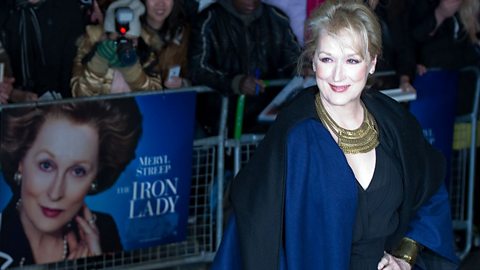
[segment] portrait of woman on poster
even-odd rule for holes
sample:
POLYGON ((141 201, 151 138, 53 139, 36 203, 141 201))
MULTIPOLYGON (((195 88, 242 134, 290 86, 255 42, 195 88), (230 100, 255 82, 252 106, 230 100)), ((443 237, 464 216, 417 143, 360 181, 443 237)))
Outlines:
POLYGON ((115 222, 110 215, 90 210, 84 200, 87 195, 97 194, 110 188, 135 155, 135 150, 142 132, 142 117, 136 101, 132 99, 118 99, 75 102, 12 108, 2 110, 0 155, 3 176, 13 193, 12 199, 0 215, 0 251, 10 256, 13 261, 12 266, 47 263, 98 255, 122 250, 122 246, 115 222))
POLYGON ((369 75, 374 73, 377 60, 382 50, 380 25, 372 10, 361 1, 326 0, 313 14, 308 22, 310 39, 298 64, 300 70, 307 62, 315 74, 316 84, 301 93, 283 109, 248 163, 238 174, 231 186, 232 213, 213 264, 212 270, 224 269, 269 270, 286 269, 293 270, 314 269, 369 270, 375 269, 392 270, 426 269, 433 270, 458 269, 458 259, 455 254, 448 194, 444 184, 445 174, 445 158, 427 142, 417 121, 401 104, 373 89, 365 89, 369 75))

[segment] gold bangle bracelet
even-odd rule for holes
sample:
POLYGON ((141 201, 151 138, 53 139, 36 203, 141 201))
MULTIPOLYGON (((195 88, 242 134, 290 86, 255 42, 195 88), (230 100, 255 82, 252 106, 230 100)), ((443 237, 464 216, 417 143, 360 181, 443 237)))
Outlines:
POLYGON ((421 250, 423 247, 415 241, 412 239, 407 237, 403 237, 398 246, 392 253, 393 256, 404 260, 408 263, 413 267, 417 258, 418 254, 421 250))

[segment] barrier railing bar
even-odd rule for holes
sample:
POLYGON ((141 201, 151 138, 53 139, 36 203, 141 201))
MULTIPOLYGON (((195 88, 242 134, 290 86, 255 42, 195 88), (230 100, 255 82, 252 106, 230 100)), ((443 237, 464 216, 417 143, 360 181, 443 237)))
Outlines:
POLYGON ((90 96, 70 98, 66 98, 50 100, 43 100, 29 101, 18 103, 0 105, 0 110, 4 108, 13 108, 26 106, 30 106, 33 104, 42 105, 53 104, 64 103, 81 100, 97 100, 110 99, 113 97, 121 97, 119 98, 128 97, 141 96, 145 95, 158 94, 165 94, 174 93, 195 91, 198 93, 215 92, 215 90, 209 87, 205 86, 191 86, 193 87, 188 87, 177 89, 156 90, 136 91, 125 93, 118 93, 106 94, 95 96, 90 96))
POLYGON ((225 147, 226 129, 228 110, 228 97, 222 96, 221 110, 219 130, 219 136, 220 140, 218 146, 217 171, 217 209, 216 237, 216 241, 215 250, 218 250, 222 238, 223 232, 223 206, 224 166, 224 155, 225 147))
POLYGON ((462 259, 466 257, 470 251, 472 246, 473 236, 473 222, 474 184, 475 169, 476 153, 476 136, 480 94, 480 70, 476 67, 467 67, 461 70, 463 72, 473 72, 477 79, 475 83, 475 95, 473 103, 473 109, 470 115, 469 115, 471 127, 471 132, 470 136, 471 141, 470 145, 469 162, 469 176, 467 202, 467 213, 466 236, 466 243, 463 252, 459 255, 462 259))

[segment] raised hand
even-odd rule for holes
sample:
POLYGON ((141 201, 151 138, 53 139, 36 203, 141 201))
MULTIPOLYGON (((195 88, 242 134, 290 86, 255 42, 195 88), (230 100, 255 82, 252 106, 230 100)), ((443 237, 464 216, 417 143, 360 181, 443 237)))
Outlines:
POLYGON ((69 232, 67 235, 67 239, 69 254, 68 259, 74 259, 83 257, 101 255, 102 253, 100 242, 100 236, 99 231, 96 225, 96 216, 88 208, 84 203, 83 210, 83 217, 79 216, 74 217, 76 222, 77 222, 79 230, 78 233, 79 237, 78 240, 74 232, 69 232))
POLYGON ((441 24, 445 19, 453 16, 459 9, 462 2, 462 0, 440 0, 440 2, 438 5, 435 10, 435 14, 437 21, 437 25, 441 24))
POLYGON ((7 104, 13 90, 13 84, 15 80, 14 78, 10 77, 4 77, 3 80, 3 82, 0 82, 0 104, 7 104))
POLYGON ((263 93, 265 90, 265 83, 261 80, 257 79, 254 77, 250 75, 246 75, 242 79, 240 83, 240 92, 246 95, 254 96, 255 95, 263 93), (257 85, 259 87, 259 91, 257 93, 256 89, 257 85))
POLYGON ((380 270, 410 270, 412 269, 410 264, 409 264, 404 260, 395 257, 386 252, 385 251, 384 255, 378 264, 377 269, 380 270))

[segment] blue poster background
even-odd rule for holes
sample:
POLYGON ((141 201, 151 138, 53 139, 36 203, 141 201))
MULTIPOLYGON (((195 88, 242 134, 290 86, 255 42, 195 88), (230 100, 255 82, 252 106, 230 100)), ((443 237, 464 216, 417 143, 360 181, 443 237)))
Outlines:
POLYGON ((415 116, 419 122, 426 138, 430 143, 444 154, 447 162, 447 181, 450 174, 450 166, 452 150, 453 134, 456 106, 458 82, 458 72, 445 70, 432 70, 421 76, 416 77, 413 85, 417 91, 417 99, 410 103, 410 110, 415 116))
MULTIPOLYGON (((192 169, 192 150, 193 144, 196 91, 184 92, 157 93, 132 97, 137 101, 143 118, 143 133, 136 150, 136 156, 120 176, 114 186, 99 194, 92 196, 87 196, 86 201, 89 208, 95 211, 107 213, 113 217, 118 228, 124 250, 129 250, 160 245, 167 243, 185 240, 188 215, 188 208, 192 169), (149 175, 144 173, 155 166, 145 166, 140 159, 147 160, 157 160, 157 168, 164 168, 162 172, 149 175), (153 209, 154 215, 150 216, 145 209, 153 209), (141 191, 142 183, 151 189, 141 191), (174 210, 171 205, 167 207, 167 202, 175 202, 174 210), (155 209, 160 204, 161 209, 155 209), (148 203, 152 208, 147 208, 148 203), (138 199, 133 201, 134 196, 138 199)), ((0 212, 8 203, 12 194, 2 175, 0 181, 0 212)))
MULTIPOLYGON (((9 187, 6 183, 3 178, 3 174, 0 174, 0 209, 3 209, 5 208, 11 198, 12 194, 12 193, 9 187)), ((0 211, 1 213, 1 210, 0 211)))

